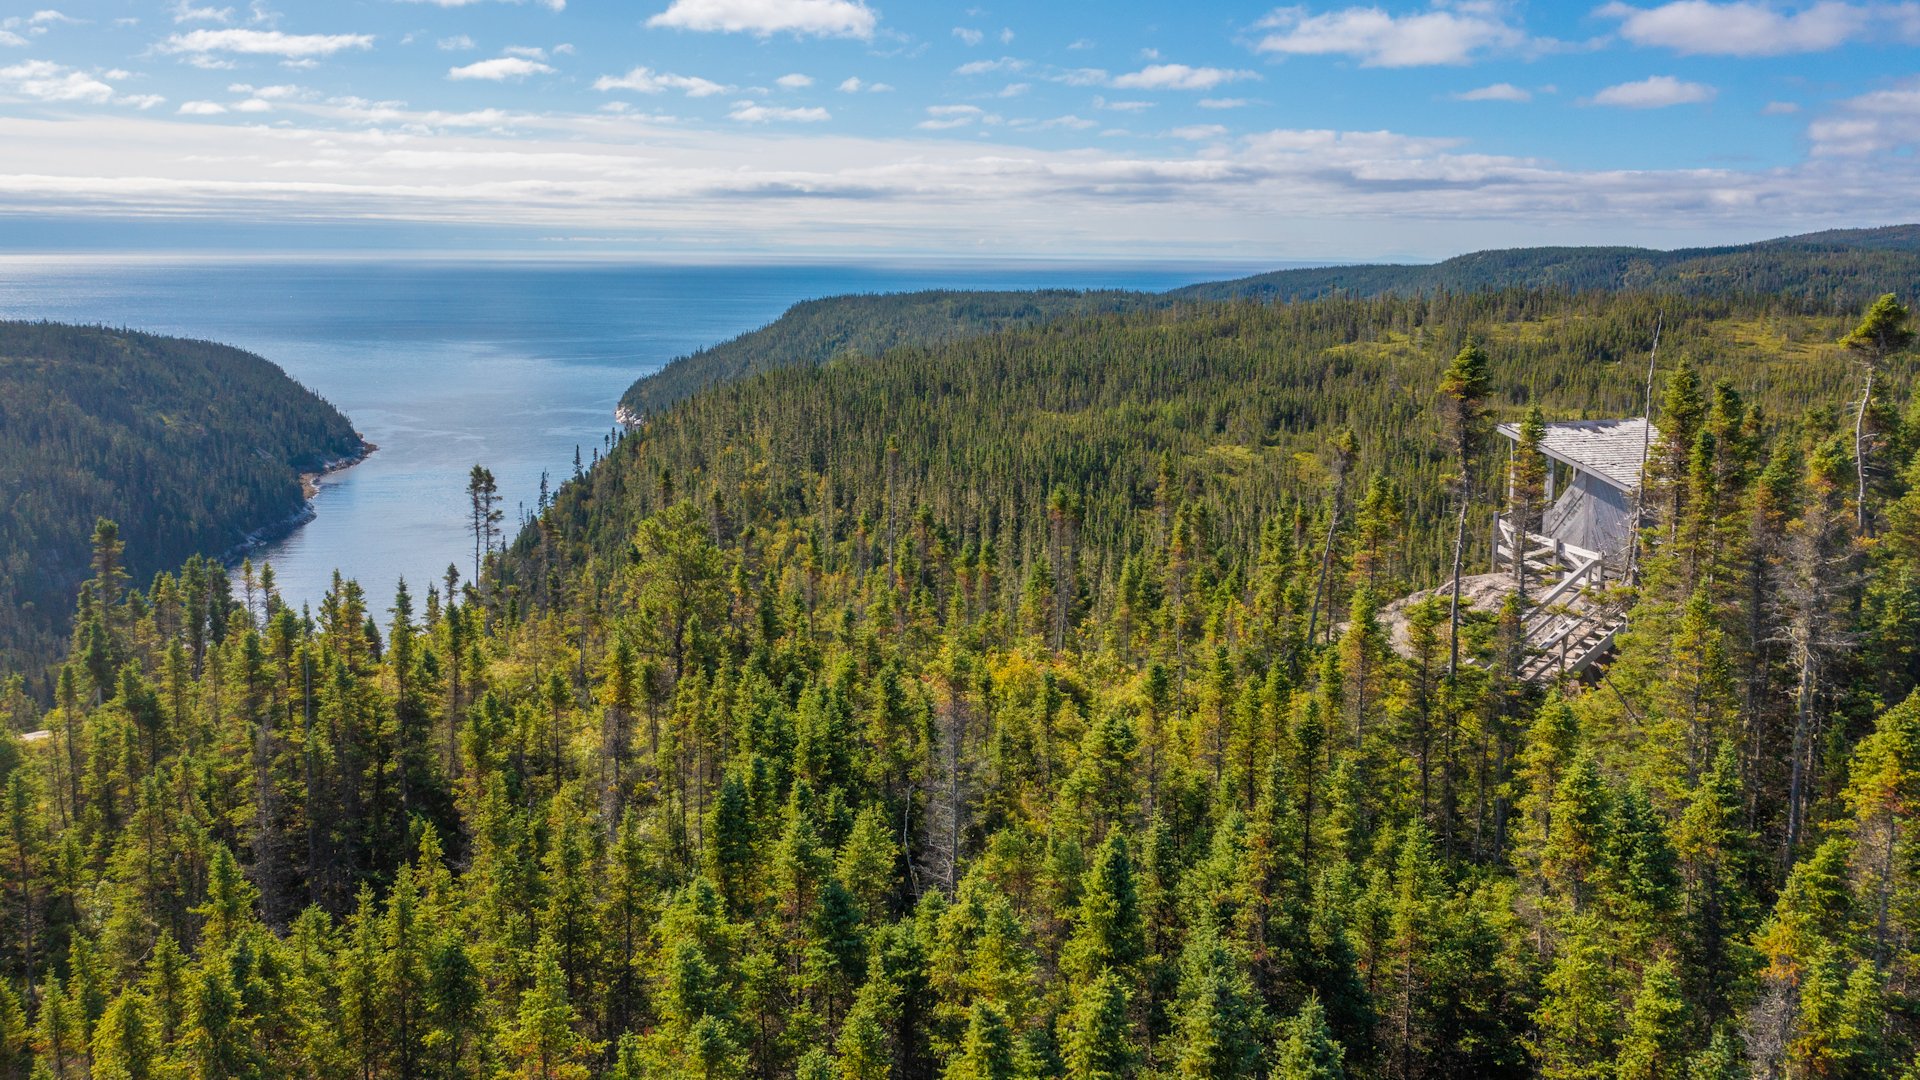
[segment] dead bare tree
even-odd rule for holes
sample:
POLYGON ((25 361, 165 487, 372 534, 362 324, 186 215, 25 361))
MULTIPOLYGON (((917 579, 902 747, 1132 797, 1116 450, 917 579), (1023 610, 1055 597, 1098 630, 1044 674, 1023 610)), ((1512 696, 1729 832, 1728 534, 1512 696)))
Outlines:
POLYGON ((1788 526, 1785 546, 1786 571, 1775 599, 1777 635, 1795 672, 1794 712, 1781 866, 1790 865, 1804 825, 1813 749, 1819 735, 1821 699, 1826 689, 1823 680, 1829 662, 1852 642, 1846 627, 1847 599, 1856 584, 1857 548, 1845 530, 1844 500, 1839 496, 1829 455, 1817 455, 1810 469, 1806 496, 1799 517, 1788 526))
POLYGON ((1916 335, 1910 326, 1908 310, 1897 302, 1893 294, 1885 294, 1871 306, 1860 324, 1841 340, 1862 372, 1861 393, 1854 405, 1853 453, 1856 478, 1856 534, 1870 536, 1871 521, 1867 484, 1872 435, 1867 429, 1867 420, 1873 397, 1876 377, 1888 358, 1912 345, 1916 335))
POLYGON ((1357 444, 1351 431, 1343 428, 1334 434, 1330 444, 1333 451, 1332 472, 1333 486, 1326 537, 1323 547, 1306 640, 1309 644, 1314 640, 1317 621, 1328 578, 1331 559, 1341 515, 1347 478, 1353 464, 1357 458, 1357 444))

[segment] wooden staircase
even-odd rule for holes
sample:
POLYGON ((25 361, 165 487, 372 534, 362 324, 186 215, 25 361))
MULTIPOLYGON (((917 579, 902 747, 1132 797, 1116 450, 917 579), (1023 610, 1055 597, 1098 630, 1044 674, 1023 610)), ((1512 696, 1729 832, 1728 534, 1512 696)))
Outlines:
POLYGON ((1496 520, 1495 565, 1510 570, 1516 557, 1524 559, 1531 577, 1547 588, 1531 597, 1524 619, 1524 641, 1527 654, 1519 673, 1528 682, 1544 683, 1576 676, 1611 651, 1616 636, 1625 625, 1624 612, 1599 596, 1608 574, 1602 553, 1530 532, 1517 544, 1513 526, 1502 518, 1496 520))
POLYGON ((1625 625, 1625 619, 1614 612, 1588 611, 1552 616, 1543 622, 1537 635, 1530 625, 1528 639, 1528 657, 1522 664, 1520 674, 1525 681, 1540 683, 1576 676, 1611 650, 1616 635, 1625 625))

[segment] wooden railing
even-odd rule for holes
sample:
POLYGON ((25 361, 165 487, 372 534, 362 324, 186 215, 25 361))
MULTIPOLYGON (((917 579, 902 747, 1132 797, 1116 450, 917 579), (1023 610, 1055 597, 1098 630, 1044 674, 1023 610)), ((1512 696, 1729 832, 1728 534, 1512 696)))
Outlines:
POLYGON ((1545 592, 1530 597, 1525 619, 1525 642, 1530 649, 1549 650, 1571 635, 1592 623, 1596 613, 1590 610, 1571 610, 1567 605, 1584 598, 1584 590, 1601 587, 1607 582, 1603 553, 1541 534, 1529 533, 1519 539, 1511 522, 1500 516, 1495 516, 1494 563, 1511 571, 1516 558, 1523 559, 1530 573, 1537 574, 1541 583, 1552 582, 1545 592))

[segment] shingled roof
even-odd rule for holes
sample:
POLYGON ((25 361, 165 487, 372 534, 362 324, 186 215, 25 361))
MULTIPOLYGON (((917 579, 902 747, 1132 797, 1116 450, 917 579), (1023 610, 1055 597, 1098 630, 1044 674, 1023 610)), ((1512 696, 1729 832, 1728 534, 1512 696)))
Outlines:
MULTIPOLYGON (((1542 453, 1577 470, 1588 473, 1622 491, 1631 492, 1638 488, 1648 447, 1659 438, 1659 431, 1643 418, 1550 422, 1540 446, 1542 453)), ((1506 438, 1519 442, 1519 430, 1516 424, 1500 424, 1497 430, 1506 438)))

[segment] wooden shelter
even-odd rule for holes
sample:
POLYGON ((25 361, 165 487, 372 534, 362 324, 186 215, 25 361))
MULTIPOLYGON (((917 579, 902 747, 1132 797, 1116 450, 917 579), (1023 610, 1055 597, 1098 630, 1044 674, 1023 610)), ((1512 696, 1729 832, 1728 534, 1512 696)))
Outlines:
MULTIPOLYGON (((1522 670, 1523 677, 1538 681, 1577 673, 1610 651, 1615 634, 1625 625, 1624 612, 1609 605, 1601 593, 1604 586, 1625 581, 1633 575, 1635 536, 1642 512, 1640 493, 1649 448, 1659 432, 1644 418, 1570 421, 1548 424, 1537 448, 1548 461, 1546 494, 1549 505, 1536 530, 1522 534, 1502 515, 1496 515, 1493 543, 1493 570, 1511 575, 1534 583, 1526 597, 1526 641, 1530 655, 1522 670)), ((1519 425, 1501 423, 1496 430, 1519 447, 1519 425)))

